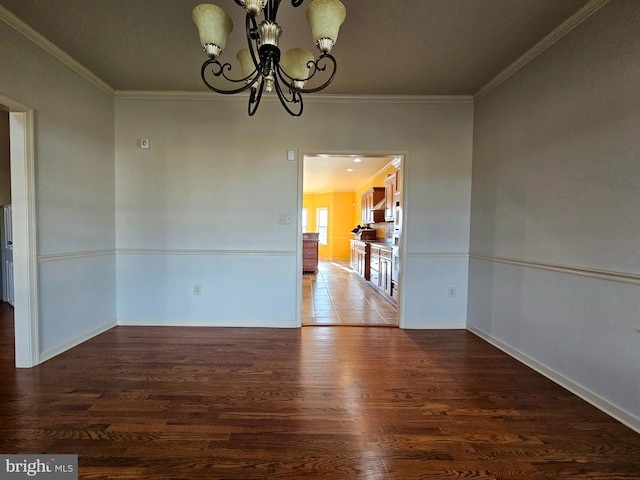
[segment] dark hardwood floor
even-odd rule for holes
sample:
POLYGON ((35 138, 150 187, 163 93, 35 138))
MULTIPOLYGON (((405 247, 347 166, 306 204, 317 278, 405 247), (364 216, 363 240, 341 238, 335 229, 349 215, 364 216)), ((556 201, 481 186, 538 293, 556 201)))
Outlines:
POLYGON ((117 327, 33 369, 13 369, 11 309, 3 306, 0 355, 0 453, 70 453, 79 454, 79 478, 86 479, 430 479, 640 479, 640 436, 571 394, 466 331, 409 331, 388 328, 314 327, 295 329, 181 328, 117 327))

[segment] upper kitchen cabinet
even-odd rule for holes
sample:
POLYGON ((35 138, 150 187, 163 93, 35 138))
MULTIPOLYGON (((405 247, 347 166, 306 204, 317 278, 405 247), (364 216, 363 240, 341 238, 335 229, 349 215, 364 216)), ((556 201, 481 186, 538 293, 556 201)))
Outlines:
POLYGON ((402 192, 402 170, 401 166, 398 166, 398 167, 395 174, 395 193, 396 197, 400 197, 402 192))
POLYGON ((367 224, 383 222, 385 219, 385 213, 384 209, 379 209, 375 208, 385 199, 385 187, 374 187, 362 193, 361 202, 361 220, 363 224, 367 224))
POLYGON ((392 163, 396 169, 394 173, 388 175, 385 179, 385 221, 389 222, 393 222, 396 220, 397 210, 397 206, 399 206, 401 201, 402 179, 402 172, 400 159, 392 163))
POLYGON ((395 217, 395 206, 396 202, 395 198, 396 186, 396 173, 386 176, 385 183, 385 221, 389 222, 394 221, 395 217))

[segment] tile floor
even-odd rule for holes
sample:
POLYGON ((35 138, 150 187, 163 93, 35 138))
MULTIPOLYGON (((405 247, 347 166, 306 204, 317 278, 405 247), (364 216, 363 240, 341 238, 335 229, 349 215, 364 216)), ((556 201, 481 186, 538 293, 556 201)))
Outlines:
POLYGON ((327 261, 320 260, 317 274, 304 274, 303 279, 302 319, 303 326, 323 325, 398 326, 397 311, 394 306, 352 271, 347 260, 327 261))

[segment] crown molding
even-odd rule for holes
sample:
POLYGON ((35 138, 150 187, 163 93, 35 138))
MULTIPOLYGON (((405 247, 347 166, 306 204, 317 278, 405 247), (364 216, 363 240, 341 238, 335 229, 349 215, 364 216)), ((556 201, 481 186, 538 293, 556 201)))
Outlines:
POLYGON ((458 104, 473 104, 473 96, 469 95, 337 95, 315 94, 315 95, 304 97, 304 101, 309 101, 309 103, 350 103, 373 104, 449 104, 453 103, 458 104))
MULTIPOLYGON (((448 104, 453 103, 472 104, 474 100, 472 95, 433 96, 423 95, 408 96, 404 95, 337 95, 316 94, 303 97, 303 101, 310 103, 373 104, 448 104)), ((149 91, 127 90, 115 90, 115 99, 134 100, 180 100, 248 102, 249 94, 223 95, 207 91, 149 91)), ((261 101, 267 103, 279 103, 278 96, 263 96, 261 101)))
POLYGON ((65 52, 56 46, 17 17, 0 5, 0 20, 2 21, 36 45, 51 55, 72 70, 87 80, 105 93, 113 97, 115 92, 114 89, 82 65, 65 52))
POLYGON ((508 79, 567 34, 611 1, 609 0, 591 0, 573 15, 566 20, 564 22, 496 76, 480 89, 473 97, 474 101, 478 101, 508 79))

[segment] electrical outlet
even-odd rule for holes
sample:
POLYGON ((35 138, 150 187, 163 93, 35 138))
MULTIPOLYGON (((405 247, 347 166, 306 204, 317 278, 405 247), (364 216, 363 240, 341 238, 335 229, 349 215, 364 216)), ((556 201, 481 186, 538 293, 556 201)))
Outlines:
POLYGON ((293 222, 293 216, 290 214, 278 214, 278 224, 281 225, 291 225, 293 222))
POLYGON ((201 285, 199 284, 194 284, 193 289, 193 294, 197 296, 201 295, 201 285))
POLYGON ((456 288, 454 287, 449 287, 448 290, 448 296, 451 297, 456 297, 456 288))

